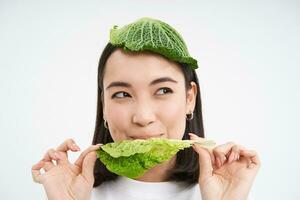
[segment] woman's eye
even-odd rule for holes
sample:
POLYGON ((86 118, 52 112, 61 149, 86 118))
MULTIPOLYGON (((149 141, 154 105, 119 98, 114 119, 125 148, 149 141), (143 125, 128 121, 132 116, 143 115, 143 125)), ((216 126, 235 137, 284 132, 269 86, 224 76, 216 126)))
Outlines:
POLYGON ((160 95, 169 93, 173 93, 173 91, 169 88, 160 88, 157 93, 160 95))
POLYGON ((128 93, 124 92, 118 92, 114 94, 113 93, 112 98, 119 98, 130 97, 130 95, 128 93))

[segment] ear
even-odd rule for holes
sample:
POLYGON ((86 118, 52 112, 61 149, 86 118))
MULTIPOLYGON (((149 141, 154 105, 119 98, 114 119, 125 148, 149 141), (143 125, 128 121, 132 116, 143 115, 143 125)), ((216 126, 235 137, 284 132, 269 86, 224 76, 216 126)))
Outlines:
POLYGON ((190 90, 189 88, 187 92, 186 103, 186 114, 190 114, 191 111, 194 111, 196 102, 197 90, 197 84, 194 82, 190 82, 190 90))

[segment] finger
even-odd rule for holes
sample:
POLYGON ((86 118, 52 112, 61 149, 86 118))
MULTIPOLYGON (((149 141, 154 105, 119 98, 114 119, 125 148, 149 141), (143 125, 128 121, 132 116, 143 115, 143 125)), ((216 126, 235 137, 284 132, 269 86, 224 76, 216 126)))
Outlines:
POLYGON ((77 145, 73 139, 68 139, 66 140, 60 145, 55 149, 58 151, 59 151, 67 153, 68 150, 70 150, 74 152, 79 151, 80 151, 80 149, 78 145, 77 145))
POLYGON ((197 146, 197 144, 194 144, 193 147, 198 154, 199 156, 199 160, 200 174, 199 178, 202 179, 206 179, 212 176, 213 165, 212 164, 211 158, 207 149, 197 146))
POLYGON ((58 165, 71 164, 69 161, 67 156, 65 152, 57 151, 55 151, 55 155, 56 155, 58 159, 56 160, 57 164, 58 165))
POLYGON ((67 161, 67 157, 64 152, 57 151, 53 149, 49 149, 45 155, 43 159, 43 161, 47 163, 48 162, 54 163, 51 161, 55 160, 57 164, 62 163, 62 161, 67 161))
POLYGON ((245 149, 246 148, 240 145, 237 145, 232 142, 230 142, 219 146, 214 149, 214 154, 218 155, 217 156, 217 158, 219 158, 221 162, 221 165, 225 164, 225 163, 227 159, 227 163, 231 163, 234 161, 238 161, 240 158, 240 151, 245 149), (224 156, 225 154, 225 158, 224 156))
POLYGON ((233 151, 231 151, 228 157, 228 161, 229 165, 233 160, 234 162, 235 156, 235 152, 233 151))
POLYGON ((216 160, 219 159, 222 166, 228 158, 225 156, 228 155, 232 149, 235 145, 233 142, 227 142, 229 143, 223 144, 218 146, 213 149, 213 152, 216 158, 216 160))
POLYGON ((97 158, 96 153, 95 151, 92 151, 88 153, 84 158, 82 166, 82 174, 88 182, 89 184, 93 185, 94 181, 94 172, 93 174, 95 162, 97 158))
POLYGON ((36 164, 32 166, 31 170, 32 176, 33 181, 37 183, 41 183, 42 182, 41 179, 42 176, 40 172, 40 169, 42 169, 45 163, 45 162, 41 160, 42 161, 40 161, 36 164))
MULTIPOLYGON (((212 151, 211 150, 211 149, 206 148, 208 151, 210 155, 212 163, 212 165, 215 165, 216 163, 215 157, 212 151)), ((193 140, 199 140, 199 138, 202 138, 192 133, 189 133, 190 139, 193 140)))
POLYGON ((251 150, 242 150, 240 154, 245 157, 246 157, 250 158, 251 162, 251 164, 247 167, 250 168, 254 168, 252 167, 260 166, 260 161, 258 156, 256 152, 251 150))
POLYGON ((44 162, 52 162, 52 160, 55 160, 57 164, 67 163, 68 162, 66 154, 63 152, 57 151, 53 149, 49 149, 45 155, 43 159, 44 162))
POLYGON ((240 165, 241 164, 245 166, 247 169, 251 163, 252 163, 250 158, 242 156, 241 155, 238 161, 240 165))
POLYGON ((56 154, 54 149, 49 149, 46 153, 43 158, 43 161, 48 162, 54 160, 58 160, 58 155, 56 154))
MULTIPOLYGON (((207 178, 212 176, 212 162, 210 154, 208 150, 204 148, 200 147, 196 142, 193 146, 194 150, 199 154, 199 158, 200 174, 199 179, 207 179, 207 178)), ((198 136, 194 135, 195 134, 190 134, 191 139, 198 139, 198 136)))
POLYGON ((43 168, 45 171, 46 172, 50 171, 51 169, 55 167, 55 164, 52 162, 48 161, 47 163, 46 161, 43 167, 43 168))
POLYGON ((212 151, 208 149, 206 150, 209 152, 211 159, 212 165, 215 166, 216 164, 216 160, 214 155, 212 151))
POLYGON ((240 151, 243 149, 245 149, 245 148, 239 145, 234 145, 231 149, 229 153, 228 155, 227 153, 227 159, 228 157, 227 161, 229 164, 234 161, 239 160, 240 155, 240 151))
POLYGON ((56 151, 60 152, 59 155, 60 155, 60 159, 58 161, 59 164, 68 163, 69 163, 68 160, 68 153, 66 153, 70 150, 74 152, 79 151, 80 149, 78 145, 76 145, 75 141, 72 139, 68 139, 66 140, 60 145, 56 148, 56 151))
POLYGON ((97 145, 92 145, 89 147, 84 151, 83 151, 79 157, 74 164, 78 166, 80 168, 82 167, 83 161, 86 155, 92 151, 94 151, 98 149, 99 149, 102 144, 95 144, 97 145))

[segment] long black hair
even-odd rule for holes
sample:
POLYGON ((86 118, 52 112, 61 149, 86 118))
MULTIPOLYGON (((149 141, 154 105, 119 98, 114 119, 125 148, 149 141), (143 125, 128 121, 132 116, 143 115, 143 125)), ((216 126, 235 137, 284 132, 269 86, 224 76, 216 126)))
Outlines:
MULTIPOLYGON (((103 80, 105 65, 108 58, 117 48, 110 43, 108 43, 104 49, 100 58, 98 68, 98 83, 97 112, 95 130, 93 138, 92 144, 96 144, 100 143, 105 144, 113 141, 111 136, 109 130, 104 127, 103 112, 103 105, 104 101, 103 96, 103 80)), ((181 181, 185 182, 189 184, 197 183, 199 176, 199 166, 198 155, 192 148, 188 148, 178 152, 176 156, 176 161, 175 165, 170 174, 169 181, 181 181)), ((185 64, 178 63, 184 75, 186 91, 191 88, 190 84, 192 81, 196 83, 197 87, 196 105, 193 114, 193 119, 189 121, 186 121, 186 126, 184 135, 182 139, 189 139, 188 133, 192 132, 201 137, 204 137, 204 132, 202 114, 201 96, 200 94, 199 83, 196 72, 195 70, 185 64)), ((94 187, 95 187, 106 181, 115 179, 119 176, 107 170, 103 163, 97 158, 95 165, 94 170, 94 179, 95 177, 94 187)))

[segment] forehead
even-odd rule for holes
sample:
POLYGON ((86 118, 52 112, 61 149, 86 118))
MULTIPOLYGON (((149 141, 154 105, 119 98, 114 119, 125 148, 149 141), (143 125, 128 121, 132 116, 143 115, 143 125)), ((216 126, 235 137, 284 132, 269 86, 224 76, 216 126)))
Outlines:
POLYGON ((162 56, 161 55, 149 52, 126 52, 121 49, 117 49, 111 54, 106 63, 104 75, 104 83, 110 81, 116 81, 121 80, 130 82, 137 81, 143 82, 152 80, 159 77, 170 77, 175 79, 179 82, 184 82, 184 76, 179 64, 169 60, 162 56))

